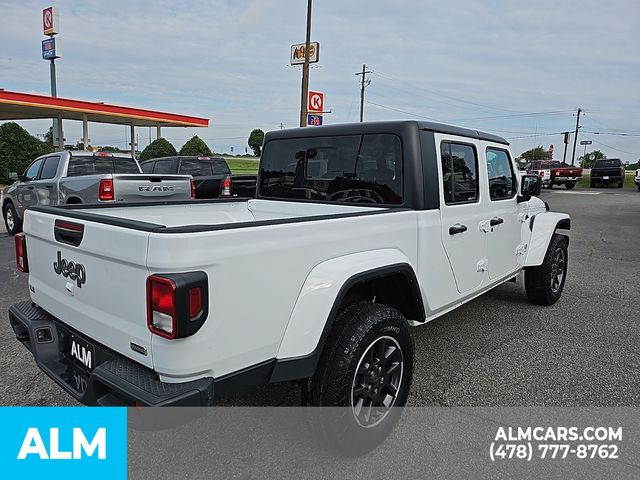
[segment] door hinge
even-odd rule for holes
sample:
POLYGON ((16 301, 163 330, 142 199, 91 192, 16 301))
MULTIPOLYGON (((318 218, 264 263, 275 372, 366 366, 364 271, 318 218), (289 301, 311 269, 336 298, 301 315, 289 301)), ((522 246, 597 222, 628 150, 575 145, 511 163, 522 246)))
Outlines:
POLYGON ((488 220, 484 220, 479 223, 479 230, 482 232, 487 233, 491 231, 490 221, 488 220))
POLYGON ((515 252, 517 256, 523 255, 527 252, 528 248, 528 244, 521 244, 517 246, 515 252))
POLYGON ((483 259, 477 263, 477 271, 479 272, 483 272, 488 270, 488 259, 483 259))

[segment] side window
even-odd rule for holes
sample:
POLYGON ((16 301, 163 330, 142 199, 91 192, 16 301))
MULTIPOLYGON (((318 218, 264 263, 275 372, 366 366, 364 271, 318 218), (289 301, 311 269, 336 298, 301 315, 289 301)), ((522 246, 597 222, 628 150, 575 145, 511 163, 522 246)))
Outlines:
POLYGON ((29 181, 31 180, 35 180, 37 177, 41 167, 44 159, 39 159, 33 163, 29 166, 25 173, 25 179, 29 181))
POLYGON ((55 177, 56 175, 60 159, 60 156, 52 156, 46 158, 40 175, 40 179, 50 179, 55 177))
POLYGON ((160 161, 156 161, 153 173, 160 174, 172 174, 176 173, 174 169, 175 167, 175 160, 162 160, 160 161))
POLYGON ((474 202, 478 202, 478 175, 477 154, 474 146, 449 142, 441 142, 441 157, 443 177, 443 187, 445 202, 447 204, 453 204, 474 202))
POLYGON ((492 201, 513 198, 516 192, 516 180, 511 161, 508 154, 505 150, 489 147, 486 151, 487 166, 490 198, 492 201))
POLYGON ((155 164, 155 162, 147 162, 143 164, 141 164, 141 168, 143 173, 151 173, 153 172, 153 168, 155 164))

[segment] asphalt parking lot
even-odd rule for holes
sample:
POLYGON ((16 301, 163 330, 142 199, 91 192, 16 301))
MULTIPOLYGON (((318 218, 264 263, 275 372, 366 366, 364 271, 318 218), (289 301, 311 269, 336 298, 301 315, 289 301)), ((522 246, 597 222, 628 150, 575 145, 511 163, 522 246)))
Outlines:
MULTIPOLYGON (((528 303, 522 281, 505 284, 449 314, 414 330, 416 346, 416 364, 410 405, 484 406, 640 406, 640 256, 636 247, 640 234, 640 192, 630 190, 577 188, 571 192, 558 187, 541 195, 553 210, 570 213, 572 217, 569 270, 563 297, 553 307, 538 307, 528 303)), ((0 329, 0 405, 72 405, 77 404, 37 368, 29 352, 16 341, 5 314, 10 304, 27 298, 27 276, 16 272, 12 237, 0 230, 0 329)), ((229 405, 297 405, 300 393, 294 384, 265 386, 226 398, 223 403, 229 405)))

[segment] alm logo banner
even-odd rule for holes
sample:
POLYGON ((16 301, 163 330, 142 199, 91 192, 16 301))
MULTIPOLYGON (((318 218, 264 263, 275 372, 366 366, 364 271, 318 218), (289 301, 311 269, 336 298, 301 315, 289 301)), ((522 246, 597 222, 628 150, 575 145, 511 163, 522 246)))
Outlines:
POLYGON ((4 478, 34 478, 41 476, 48 478, 66 478, 70 477, 98 479, 126 479, 127 453, 127 417, 126 408, 106 407, 97 408, 77 407, 0 407, 0 423, 4 429, 0 439, 0 462, 2 466, 4 478))

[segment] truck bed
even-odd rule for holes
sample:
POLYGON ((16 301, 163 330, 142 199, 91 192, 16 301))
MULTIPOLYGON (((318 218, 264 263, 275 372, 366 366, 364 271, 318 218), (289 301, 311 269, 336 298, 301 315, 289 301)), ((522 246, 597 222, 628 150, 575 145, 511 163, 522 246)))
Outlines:
MULTIPOLYGON (((234 199, 229 201, 223 200, 182 203, 144 205, 146 204, 124 206, 114 205, 95 207, 74 208, 64 213, 69 216, 76 214, 102 217, 102 221, 109 222, 110 218, 124 219, 169 228, 175 230, 182 227, 191 230, 214 230, 218 226, 242 223, 297 219, 303 220, 309 217, 380 212, 383 208, 326 204, 261 200, 257 199, 241 200, 234 199)), ((99 217, 94 219, 100 221, 99 217)))

